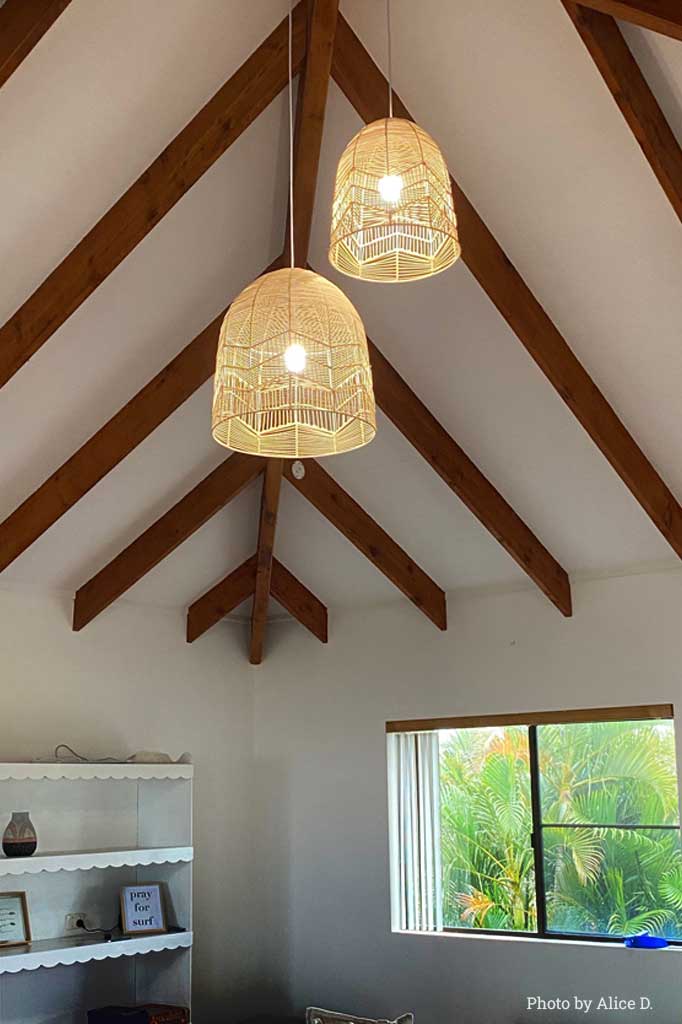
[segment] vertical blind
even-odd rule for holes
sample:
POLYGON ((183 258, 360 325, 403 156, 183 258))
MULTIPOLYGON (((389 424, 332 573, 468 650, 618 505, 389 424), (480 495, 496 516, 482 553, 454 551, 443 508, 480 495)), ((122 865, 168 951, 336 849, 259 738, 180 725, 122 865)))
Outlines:
POLYGON ((443 929, 442 908, 442 880, 440 842, 439 733, 395 734, 387 735, 391 910, 392 928, 396 930, 439 931, 443 929))

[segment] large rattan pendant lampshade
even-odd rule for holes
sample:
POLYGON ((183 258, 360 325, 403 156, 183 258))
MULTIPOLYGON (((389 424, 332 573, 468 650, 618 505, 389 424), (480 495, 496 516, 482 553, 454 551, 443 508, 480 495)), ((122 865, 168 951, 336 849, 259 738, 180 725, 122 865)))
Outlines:
POLYGON ((339 161, 333 203, 329 259, 334 267, 350 276, 375 282, 400 282, 429 277, 446 269, 456 261, 461 252, 449 174, 440 149, 431 136, 414 123, 401 118, 388 117, 367 125, 349 143, 339 161))
POLYGON ((296 267, 294 233, 292 53, 292 0, 289 0, 289 222, 290 267, 263 275, 247 287, 232 304, 222 324, 217 352, 211 431, 216 442, 237 451, 258 456, 301 459, 343 453, 367 444, 376 434, 375 407, 367 341, 362 321, 348 298, 330 281, 308 270, 296 267))
POLYGON ((350 451, 371 441, 376 431, 374 398, 366 335, 358 313, 341 290, 325 278, 305 269, 289 268, 267 273, 248 286, 233 302, 223 322, 219 341, 214 386, 212 429, 214 440, 234 450, 260 456, 295 458, 317 457, 350 451))
POLYGON ((416 280, 437 274, 449 267, 458 259, 460 251, 450 177, 440 149, 430 135, 413 122, 393 116, 392 61, 390 0, 386 0, 387 53, 388 61, 388 117, 368 124, 350 141, 339 161, 334 192, 329 256, 331 264, 346 275, 370 281, 390 283, 416 280))

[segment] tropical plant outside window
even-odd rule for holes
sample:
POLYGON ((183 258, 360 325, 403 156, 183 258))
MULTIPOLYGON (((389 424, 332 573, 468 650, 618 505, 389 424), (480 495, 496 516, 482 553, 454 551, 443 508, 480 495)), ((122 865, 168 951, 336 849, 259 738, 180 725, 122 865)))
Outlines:
POLYGON ((440 732, 441 824, 441 856, 443 876, 443 922, 446 927, 471 928, 533 932, 537 927, 536 903, 528 737, 528 727, 511 726, 504 728, 464 729, 440 732))
POLYGON ((447 928, 571 935, 585 937, 625 937, 646 931, 674 940, 682 940, 682 861, 673 721, 668 719, 455 729, 440 731, 440 843, 443 889, 443 924, 447 928))

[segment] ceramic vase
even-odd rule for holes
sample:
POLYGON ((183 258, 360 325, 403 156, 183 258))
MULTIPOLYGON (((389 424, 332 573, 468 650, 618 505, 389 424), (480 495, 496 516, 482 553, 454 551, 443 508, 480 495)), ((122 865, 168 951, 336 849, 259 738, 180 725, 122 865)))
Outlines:
POLYGON ((13 812, 12 817, 3 835, 2 842, 3 853, 8 857, 29 857, 35 853, 37 846, 37 836, 28 812, 13 812))

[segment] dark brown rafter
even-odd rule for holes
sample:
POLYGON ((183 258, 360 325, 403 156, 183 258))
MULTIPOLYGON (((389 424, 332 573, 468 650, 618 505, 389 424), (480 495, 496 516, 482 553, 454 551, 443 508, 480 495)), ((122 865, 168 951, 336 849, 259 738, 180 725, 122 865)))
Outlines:
POLYGON ((271 596, 295 618, 323 643, 328 643, 328 615, 326 606, 301 583, 293 575, 281 562, 274 558, 271 583, 271 596))
MULTIPOLYGON (((227 307, 190 343, 12 513, 0 525, 0 571, 4 570, 129 454, 214 374, 219 331, 227 307)), ((282 264, 279 256, 265 272, 276 269, 282 264)))
MULTIPOLYGON (((338 8, 338 0, 309 0, 306 37, 306 51, 299 89, 294 141, 293 189, 294 193, 294 241, 297 266, 306 267, 315 195, 338 8)), ((258 564, 251 622, 250 663, 256 665, 262 661, 272 574, 274 540, 282 474, 282 460, 270 460, 264 476, 257 553, 258 564)), ((288 216, 284 258, 288 256, 290 241, 289 228, 292 219, 288 216)))
POLYGON ((192 643, 255 593, 257 555, 254 554, 231 573, 193 603, 188 609, 186 637, 188 643, 192 643))
POLYGON ((614 18, 568 0, 562 0, 563 4, 664 191, 678 216, 682 221, 682 150, 655 97, 628 46, 617 23, 614 18))
MULTIPOLYGON (((0 387, 4 385, 106 278, 271 102, 286 84, 288 76, 288 32, 286 18, 135 182, 0 330, 0 387)), ((300 2, 294 12, 293 37, 293 68, 299 71, 305 46, 305 10, 300 2)))
POLYGON ((441 630, 447 629, 446 595, 411 558, 315 460, 307 459, 304 464, 305 474, 300 478, 294 475, 290 463, 285 463, 284 474, 287 480, 441 630))
POLYGON ((261 502, 257 550, 256 579, 251 620, 250 663, 256 665, 262 662, 264 641, 271 584, 274 544, 280 497, 283 463, 281 459, 267 459, 264 475, 261 502))
POLYGON ((0 87, 6 82, 57 19, 69 5, 72 0, 6 0, 0 8, 0 87))
MULTIPOLYGON (((255 554, 190 606, 187 617, 187 641, 192 643, 255 593, 257 556, 255 554)), ((323 643, 328 641, 328 619, 326 607, 275 558, 272 563, 271 586, 270 593, 285 609, 323 643)))
POLYGON ((264 470, 264 460, 234 453, 189 492, 166 513, 77 591, 74 605, 73 630, 80 630, 137 582, 235 497, 264 470))
POLYGON ((682 6, 679 0, 581 0, 581 5, 652 31, 667 35, 682 41, 682 6))
POLYGON ((570 582, 566 572, 424 405, 372 342, 368 339, 376 402, 385 414, 486 528, 565 616, 572 613, 570 582))
MULTIPOLYGON (((325 607, 283 567, 275 570, 276 560, 271 555, 275 524, 272 520, 272 509, 277 507, 279 496, 276 492, 282 475, 279 460, 267 460, 234 453, 75 593, 73 630, 80 630, 156 566, 265 470, 266 479, 259 545, 268 558, 256 554, 255 573, 262 566, 265 572, 269 560, 271 577, 269 593, 323 642, 327 640, 327 615, 325 607)), ((446 629, 446 595, 430 578, 354 500, 313 460, 306 460, 304 480, 293 478, 289 462, 284 464, 284 476, 429 618, 442 630, 446 629)), ((188 623, 188 640, 194 640, 226 613, 218 614, 223 604, 229 612, 250 594, 247 588, 250 570, 248 561, 192 606, 193 613, 188 623)))
POLYGON ((572 616, 570 581, 566 572, 463 450, 441 425, 369 337, 368 342, 376 403, 396 427, 475 516, 564 615, 572 616))
MULTIPOLYGON (((677 554, 682 558, 682 510, 676 499, 595 384, 455 181, 451 178, 462 246, 462 258, 531 356, 677 554)), ((339 15, 332 73, 339 86, 365 123, 385 116, 387 81, 345 19, 339 15)), ((409 111, 394 92, 394 113, 411 120, 409 111)))
MULTIPOLYGON (((296 266, 306 267, 315 198, 326 105, 337 21, 339 0, 309 0, 308 11, 307 44, 305 63, 300 78, 296 116, 294 147, 294 170, 293 181, 295 218, 294 234, 296 266)), ((287 218, 286 237, 284 255, 288 260, 289 246, 289 218, 287 218)))

